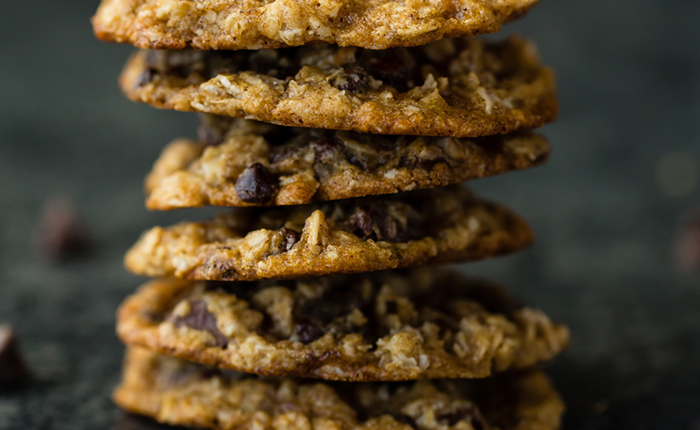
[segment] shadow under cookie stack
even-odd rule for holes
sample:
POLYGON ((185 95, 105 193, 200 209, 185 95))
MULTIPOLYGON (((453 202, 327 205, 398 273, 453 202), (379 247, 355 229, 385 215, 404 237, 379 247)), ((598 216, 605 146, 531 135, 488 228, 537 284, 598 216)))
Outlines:
POLYGON ((154 228, 143 234, 124 259, 130 272, 155 278, 126 300, 118 311, 118 335, 128 347, 122 382, 113 398, 123 409, 167 424, 218 429, 333 430, 373 429, 552 430, 559 428, 564 405, 547 377, 534 366, 552 359, 568 345, 568 330, 538 310, 518 304, 499 286, 470 279, 436 264, 470 262, 516 251, 534 241, 528 224, 508 208, 476 197, 461 182, 539 165, 549 157, 549 143, 531 130, 556 119, 557 105, 553 73, 541 64, 534 45, 516 36, 494 43, 472 36, 500 30, 502 24, 525 14, 537 0, 435 2, 308 0, 240 1, 228 0, 103 0, 92 23, 98 37, 143 48, 130 58, 119 81, 128 98, 160 108, 200 112, 199 141, 180 139, 166 146, 146 180, 147 208, 157 210, 211 206, 231 207, 213 219, 154 228))

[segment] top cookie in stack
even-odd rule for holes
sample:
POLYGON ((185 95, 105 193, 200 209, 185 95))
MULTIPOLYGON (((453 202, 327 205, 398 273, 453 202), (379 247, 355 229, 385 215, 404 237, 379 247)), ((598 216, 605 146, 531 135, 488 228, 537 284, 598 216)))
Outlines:
POLYGON ((240 2, 228 0, 103 0, 93 21, 96 35, 102 40, 130 43, 143 49, 180 49, 189 47, 202 50, 256 49, 289 47, 318 43, 326 43, 375 49, 385 49, 398 46, 417 46, 448 37, 470 36, 499 31, 503 23, 520 17, 536 4, 538 0, 472 0, 423 2, 419 1, 372 0, 356 1, 324 0, 317 1, 297 0, 254 1, 240 2))
POLYGON ((125 408, 169 423, 219 428, 332 429, 371 428, 556 429, 564 406, 542 373, 530 371, 493 380, 493 384, 411 383, 404 385, 362 385, 368 381, 402 381, 430 378, 484 378, 499 372, 528 368, 557 356, 568 344, 568 330, 539 311, 514 302, 499 290, 442 270, 382 271, 438 263, 474 261, 516 251, 534 241, 528 224, 508 208, 474 197, 460 182, 540 165, 548 158, 549 144, 530 130, 555 120, 558 108, 552 71, 542 65, 533 46, 517 36, 496 43, 467 37, 499 30, 502 24, 526 13, 537 0, 464 0, 460 2, 364 1, 104 0, 93 21, 97 37, 157 50, 139 51, 130 58, 119 81, 128 98, 162 108, 202 113, 198 142, 180 138, 166 147, 146 180, 147 207, 159 210, 215 205, 235 207, 208 222, 187 222, 146 232, 126 255, 126 267, 134 273, 156 277, 125 302, 118 315, 118 336, 133 348, 125 364, 125 380, 114 399, 125 408), (314 384, 289 377, 359 382, 355 384, 314 384), (223 369, 282 377, 276 380, 227 374, 223 369))

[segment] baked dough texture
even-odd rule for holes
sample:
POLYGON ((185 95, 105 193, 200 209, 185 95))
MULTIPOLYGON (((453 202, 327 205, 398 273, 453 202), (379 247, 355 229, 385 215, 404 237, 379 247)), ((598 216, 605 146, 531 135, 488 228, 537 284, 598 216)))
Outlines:
POLYGON ((541 64, 535 46, 522 39, 513 36, 500 43, 471 38, 445 39, 423 46, 379 51, 323 45, 277 50, 245 51, 139 51, 128 61, 120 79, 121 88, 131 100, 143 102, 161 108, 208 113, 253 119, 282 125, 387 134, 480 137, 536 128, 554 120, 558 109, 553 72, 541 64))
POLYGON ((467 279, 455 273, 424 269, 407 272, 400 271, 304 279, 292 281, 226 282, 187 281, 170 278, 151 281, 119 307, 118 334, 125 343, 199 363, 257 374, 353 381, 391 381, 444 378, 482 378, 510 369, 521 369, 552 359, 568 345, 569 333, 565 326, 551 321, 542 311, 516 303, 499 287, 467 279))
POLYGON ((436 189, 336 201, 322 204, 268 208, 235 208, 207 222, 184 222, 168 227, 156 227, 144 233, 124 258, 126 267, 135 274, 150 276, 169 276, 197 280, 252 280, 270 278, 291 278, 346 273, 354 273, 416 266, 428 263, 475 261, 515 251, 532 243, 534 236, 527 223, 509 209, 478 199, 462 186, 450 186, 436 189))
POLYGON ((162 49, 180 49, 188 47, 205 50, 278 48, 316 43, 326 43, 375 49, 420 45, 447 37, 470 36, 499 31, 504 23, 520 17, 536 4, 538 0, 461 0, 457 1, 377 0, 350 1, 336 0, 274 0, 270 1, 254 0, 245 1, 221 0, 103 0, 92 22, 96 37, 106 41, 129 43, 141 48, 162 49))

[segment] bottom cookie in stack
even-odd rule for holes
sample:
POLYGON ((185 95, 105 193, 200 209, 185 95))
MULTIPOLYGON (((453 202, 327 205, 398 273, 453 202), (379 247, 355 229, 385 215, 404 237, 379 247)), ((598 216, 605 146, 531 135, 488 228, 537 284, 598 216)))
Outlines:
POLYGON ((150 417, 167 424, 217 429, 332 430, 454 429, 467 430, 554 430, 559 428, 564 405, 548 378, 539 370, 527 370, 480 380, 435 380, 431 381, 350 383, 346 382, 324 382, 286 378, 267 378, 190 363, 179 359, 161 356, 141 348, 128 349, 125 362, 123 383, 115 390, 114 401, 125 410, 150 417))

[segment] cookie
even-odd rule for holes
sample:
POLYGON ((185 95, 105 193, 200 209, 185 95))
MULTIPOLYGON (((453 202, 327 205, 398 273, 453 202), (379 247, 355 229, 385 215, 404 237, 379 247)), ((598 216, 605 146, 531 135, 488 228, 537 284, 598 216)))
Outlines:
POLYGON ((344 275, 288 281, 230 282, 187 281, 165 278, 148 283, 122 304, 118 313, 118 333, 123 342, 199 363, 264 375, 279 375, 353 381, 392 381, 432 378, 482 378, 508 369, 529 367, 551 359, 565 348, 569 340, 567 327, 553 322, 541 311, 518 304, 499 287, 467 279, 453 272, 430 269, 389 271, 358 275, 344 275))
POLYGON ((174 141, 163 150, 146 181, 147 208, 162 210, 210 205, 229 206, 295 205, 436 187, 535 166, 547 160, 550 148, 545 138, 532 132, 473 139, 372 135, 362 133, 286 127, 227 117, 205 116, 200 128, 201 142, 182 139, 174 141), (271 191, 261 196, 250 194, 250 184, 268 180, 265 188, 271 191))
MULTIPOLYGON (((200 280, 252 280, 268 278, 287 278, 345 273, 353 273, 414 266, 431 262, 463 262, 488 258, 523 248, 533 242, 533 234, 525 221, 508 209, 476 198, 467 190, 459 186, 450 186, 437 189, 345 200, 313 205, 266 208, 235 208, 207 222, 183 222, 166 228, 156 227, 146 232, 128 252, 125 258, 126 267, 135 274, 151 276, 170 276, 200 280)), ((259 184, 250 188, 252 195, 269 191, 268 187, 259 184)))
POLYGON ((122 381, 112 397, 119 406, 130 412, 151 417, 162 423, 216 429, 301 430, 396 430, 469 429, 492 430, 559 430, 564 407, 562 400, 545 374, 537 370, 524 371, 485 380, 457 381, 444 380, 403 383, 364 383, 322 382, 289 378, 265 378, 217 369, 154 354, 146 350, 134 348, 127 351, 122 381))
POLYGON ((162 108, 209 113, 235 117, 244 117, 282 125, 356 131, 381 134, 432 135, 462 137, 477 137, 535 128, 554 120, 558 110, 553 73, 541 64, 534 46, 519 38, 510 38, 498 44, 478 39, 442 39, 426 46, 378 51, 322 45, 281 50, 243 51, 140 51, 130 59, 120 79, 121 87, 130 99, 162 108))
POLYGON ((130 43, 141 48, 162 49, 180 49, 188 47, 204 50, 279 48, 325 42, 342 46, 355 46, 372 49, 420 45, 447 37, 469 36, 500 31, 502 24, 524 15, 538 0, 502 0, 498 1, 464 0, 457 2, 442 1, 425 3, 390 0, 374 0, 362 2, 327 0, 316 2, 297 0, 252 1, 243 3, 226 0, 200 0, 195 2, 178 0, 103 0, 92 22, 96 37, 106 41, 130 43))

